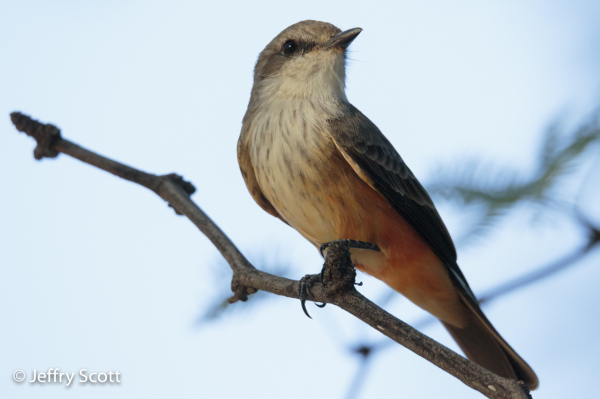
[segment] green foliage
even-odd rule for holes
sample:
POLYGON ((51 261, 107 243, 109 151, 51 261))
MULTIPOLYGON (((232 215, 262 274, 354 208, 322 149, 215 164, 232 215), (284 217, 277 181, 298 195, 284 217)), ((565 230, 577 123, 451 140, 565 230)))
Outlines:
POLYGON ((557 190, 566 178, 574 172, 585 151, 593 144, 600 141, 600 109, 594 112, 586 121, 570 132, 566 132, 561 123, 557 121, 547 128, 544 134, 537 159, 537 165, 530 177, 523 177, 528 174, 509 167, 487 169, 479 159, 474 158, 464 161, 454 168, 441 167, 428 188, 430 195, 465 206, 472 206, 480 211, 479 216, 466 237, 479 236, 484 233, 503 215, 518 204, 529 202, 542 207, 554 206, 563 202, 557 190))

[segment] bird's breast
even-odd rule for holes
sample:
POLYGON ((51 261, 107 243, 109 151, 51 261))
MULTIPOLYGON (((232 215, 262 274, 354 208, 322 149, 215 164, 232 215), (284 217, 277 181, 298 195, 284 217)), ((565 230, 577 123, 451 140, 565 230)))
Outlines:
POLYGON ((327 114, 310 103, 296 102, 295 106, 278 106, 257 113, 250 125, 251 137, 250 146, 251 158, 257 180, 263 193, 283 218, 293 227, 315 244, 322 242, 331 237, 337 237, 340 222, 335 205, 344 203, 346 194, 342 188, 348 173, 353 173, 338 151, 327 129, 327 114))

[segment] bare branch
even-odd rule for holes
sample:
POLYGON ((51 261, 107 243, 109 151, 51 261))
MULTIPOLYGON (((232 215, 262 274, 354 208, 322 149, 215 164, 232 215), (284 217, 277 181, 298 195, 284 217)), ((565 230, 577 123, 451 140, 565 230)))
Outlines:
MULTIPOLYGON (((139 184, 153 191, 196 225, 203 234, 207 236, 228 262, 234 273, 232 281, 233 296, 229 302, 245 301, 249 295, 259 290, 267 291, 278 295, 299 299, 299 282, 270 274, 256 269, 207 215, 189 197, 195 191, 194 187, 179 176, 173 174, 161 176, 146 173, 109 159, 85 149, 61 137, 59 129, 49 124, 42 124, 20 113, 13 112, 11 118, 17 129, 34 138, 37 144, 34 154, 35 158, 56 157, 59 153, 63 153, 125 179, 139 184)), ((377 306, 354 289, 355 271, 351 261, 347 244, 339 243, 329 248, 325 264, 325 283, 316 282, 307 293, 308 300, 333 304, 348 312, 380 332, 454 376, 470 387, 490 398, 505 399, 522 399, 531 397, 526 386, 521 382, 503 378, 466 359, 421 333, 377 306)))

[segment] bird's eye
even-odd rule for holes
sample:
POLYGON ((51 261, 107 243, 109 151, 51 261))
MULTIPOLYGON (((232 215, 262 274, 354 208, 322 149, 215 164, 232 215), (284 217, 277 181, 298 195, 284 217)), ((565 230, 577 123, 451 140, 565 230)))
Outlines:
POLYGON ((283 52, 286 54, 291 54, 295 52, 297 48, 297 44, 293 40, 290 40, 286 41, 283 47, 283 52))

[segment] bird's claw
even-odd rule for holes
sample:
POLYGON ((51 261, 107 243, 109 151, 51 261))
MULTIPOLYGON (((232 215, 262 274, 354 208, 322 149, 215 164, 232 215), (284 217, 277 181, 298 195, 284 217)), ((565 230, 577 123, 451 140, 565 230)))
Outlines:
MULTIPOLYGON (((311 287, 315 282, 314 278, 318 275, 310 275, 306 274, 299 282, 299 298, 301 302, 301 306, 306 316, 312 319, 307 310, 305 305, 306 301, 307 291, 312 297, 311 287)), ((315 303, 316 306, 323 309, 326 305, 326 303, 319 304, 315 303)), ((322 280, 322 272, 321 274, 321 282, 322 280)))

